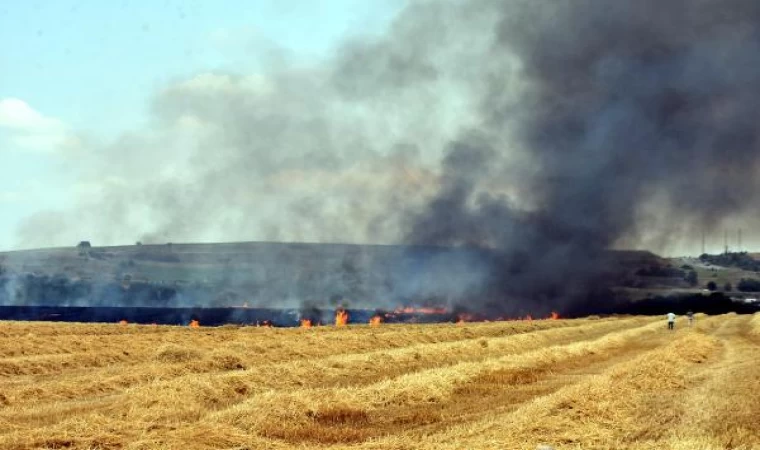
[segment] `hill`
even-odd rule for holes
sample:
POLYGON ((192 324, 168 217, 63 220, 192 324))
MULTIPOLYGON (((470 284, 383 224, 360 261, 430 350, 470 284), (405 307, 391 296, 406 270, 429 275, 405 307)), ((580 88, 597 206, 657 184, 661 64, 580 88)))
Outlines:
POLYGON ((759 290, 754 286, 748 286, 752 289, 745 289, 741 280, 760 280, 760 261, 751 254, 743 253, 733 253, 713 255, 704 254, 697 258, 682 258, 673 260, 674 266, 686 265, 696 271, 699 281, 699 287, 703 289, 711 282, 715 283, 717 291, 722 291, 732 296, 739 297, 750 295, 757 295, 742 293, 740 289, 750 292, 759 290), (730 287, 730 291, 726 291, 726 287, 730 287))
MULTIPOLYGON (((413 246, 246 242, 242 243, 144 245, 105 247, 88 246, 0 253, 0 261, 7 269, 7 274, 0 281, 6 288, 0 290, 0 304, 46 305, 155 306, 169 307, 212 306, 302 307, 306 306, 388 308, 410 304, 448 305, 471 302, 494 275, 497 254, 486 249, 413 246)), ((606 268, 621 283, 626 279, 638 280, 637 285, 647 284, 647 279, 635 275, 641 267, 659 267, 668 263, 649 252, 617 251, 605 256, 610 262, 606 268)))

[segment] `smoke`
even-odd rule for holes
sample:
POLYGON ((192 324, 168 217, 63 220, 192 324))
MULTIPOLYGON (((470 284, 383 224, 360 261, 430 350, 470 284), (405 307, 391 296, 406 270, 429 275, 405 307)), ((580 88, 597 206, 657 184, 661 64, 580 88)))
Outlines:
POLYGON ((760 83, 760 4, 751 0, 695 0, 459 1, 410 2, 385 35, 350 38, 328 61, 304 68, 283 58, 260 73, 206 73, 173 83, 156 94, 148 126, 105 144, 83 138, 83 155, 73 168, 81 174, 80 205, 75 211, 43 212, 22 224, 20 245, 69 245, 85 238, 101 243, 130 242, 269 240, 332 242, 428 244, 483 247, 493 250, 479 297, 486 308, 516 309, 525 298, 549 307, 558 302, 578 301, 607 286, 610 247, 644 247, 659 251, 684 248, 684 242, 729 221, 754 224, 753 206, 758 190, 758 90, 760 83))
POLYGON ((570 2, 503 1, 492 47, 495 59, 509 54, 518 60, 521 89, 506 97, 504 80, 484 78, 478 134, 487 136, 485 143, 467 136, 456 139, 443 163, 443 187, 412 223, 409 241, 436 244, 484 244, 499 250, 502 257, 492 276, 493 289, 503 286, 508 300, 530 299, 557 304, 583 300, 604 286, 610 267, 607 249, 648 239, 663 239, 690 228, 710 230, 729 217, 751 213, 758 186, 758 132, 753 120, 760 107, 755 95, 760 82, 760 5, 750 1, 641 1, 613 2, 586 0, 570 2), (503 155, 516 150, 525 155, 519 176, 511 179, 529 193, 520 206, 483 185, 492 176, 507 180, 515 174, 515 165, 505 165, 503 155), (663 215, 670 226, 657 229, 646 216, 663 215), (487 141, 503 137, 508 131, 509 147, 487 141))

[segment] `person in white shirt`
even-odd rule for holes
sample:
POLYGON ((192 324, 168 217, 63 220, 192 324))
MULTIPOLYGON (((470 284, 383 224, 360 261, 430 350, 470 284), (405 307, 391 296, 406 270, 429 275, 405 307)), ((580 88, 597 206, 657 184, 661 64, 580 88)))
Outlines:
POLYGON ((668 324, 668 329, 673 331, 674 327, 676 316, 674 313, 671 312, 667 314, 668 324))

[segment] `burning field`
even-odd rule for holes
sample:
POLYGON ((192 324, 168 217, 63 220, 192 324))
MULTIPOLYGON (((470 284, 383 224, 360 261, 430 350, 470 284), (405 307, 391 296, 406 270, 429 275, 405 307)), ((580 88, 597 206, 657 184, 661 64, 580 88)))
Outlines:
POLYGON ((698 316, 694 328, 679 317, 674 333, 666 330, 664 318, 636 317, 506 321, 485 323, 387 324, 377 315, 364 325, 346 324, 339 313, 335 323, 321 327, 304 320, 299 328, 221 326, 212 328, 196 322, 189 326, 15 322, 0 322, 0 448, 145 449, 161 448, 182 449, 228 448, 233 449, 336 448, 375 449, 533 449, 542 444, 553 448, 682 449, 760 448, 760 429, 755 425, 760 409, 760 315, 698 316))

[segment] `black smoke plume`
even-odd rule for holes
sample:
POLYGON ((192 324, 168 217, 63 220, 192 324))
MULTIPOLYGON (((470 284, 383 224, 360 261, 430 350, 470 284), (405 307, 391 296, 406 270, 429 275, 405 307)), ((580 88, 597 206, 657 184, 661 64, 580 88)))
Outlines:
POLYGON ((493 32, 491 51, 495 60, 514 57, 521 88, 508 96, 504 76, 484 77, 479 129, 453 142, 443 164, 442 187, 423 211, 415 215, 408 238, 409 242, 446 245, 481 244, 499 251, 487 288, 499 307, 512 309, 524 299, 565 308, 604 293, 611 280, 608 249, 652 231, 656 220, 647 220, 647 215, 661 214, 674 221, 710 228, 727 216, 749 212, 758 192, 759 130, 755 122, 760 112, 760 3, 742 0, 726 1, 621 1, 587 0, 556 2, 540 1, 501 1, 494 11, 500 16, 493 32), (494 178, 519 183, 526 194, 517 205, 510 196, 496 194, 486 186, 494 178), (525 157, 517 165, 506 162, 506 156, 514 158, 515 149, 525 157))

